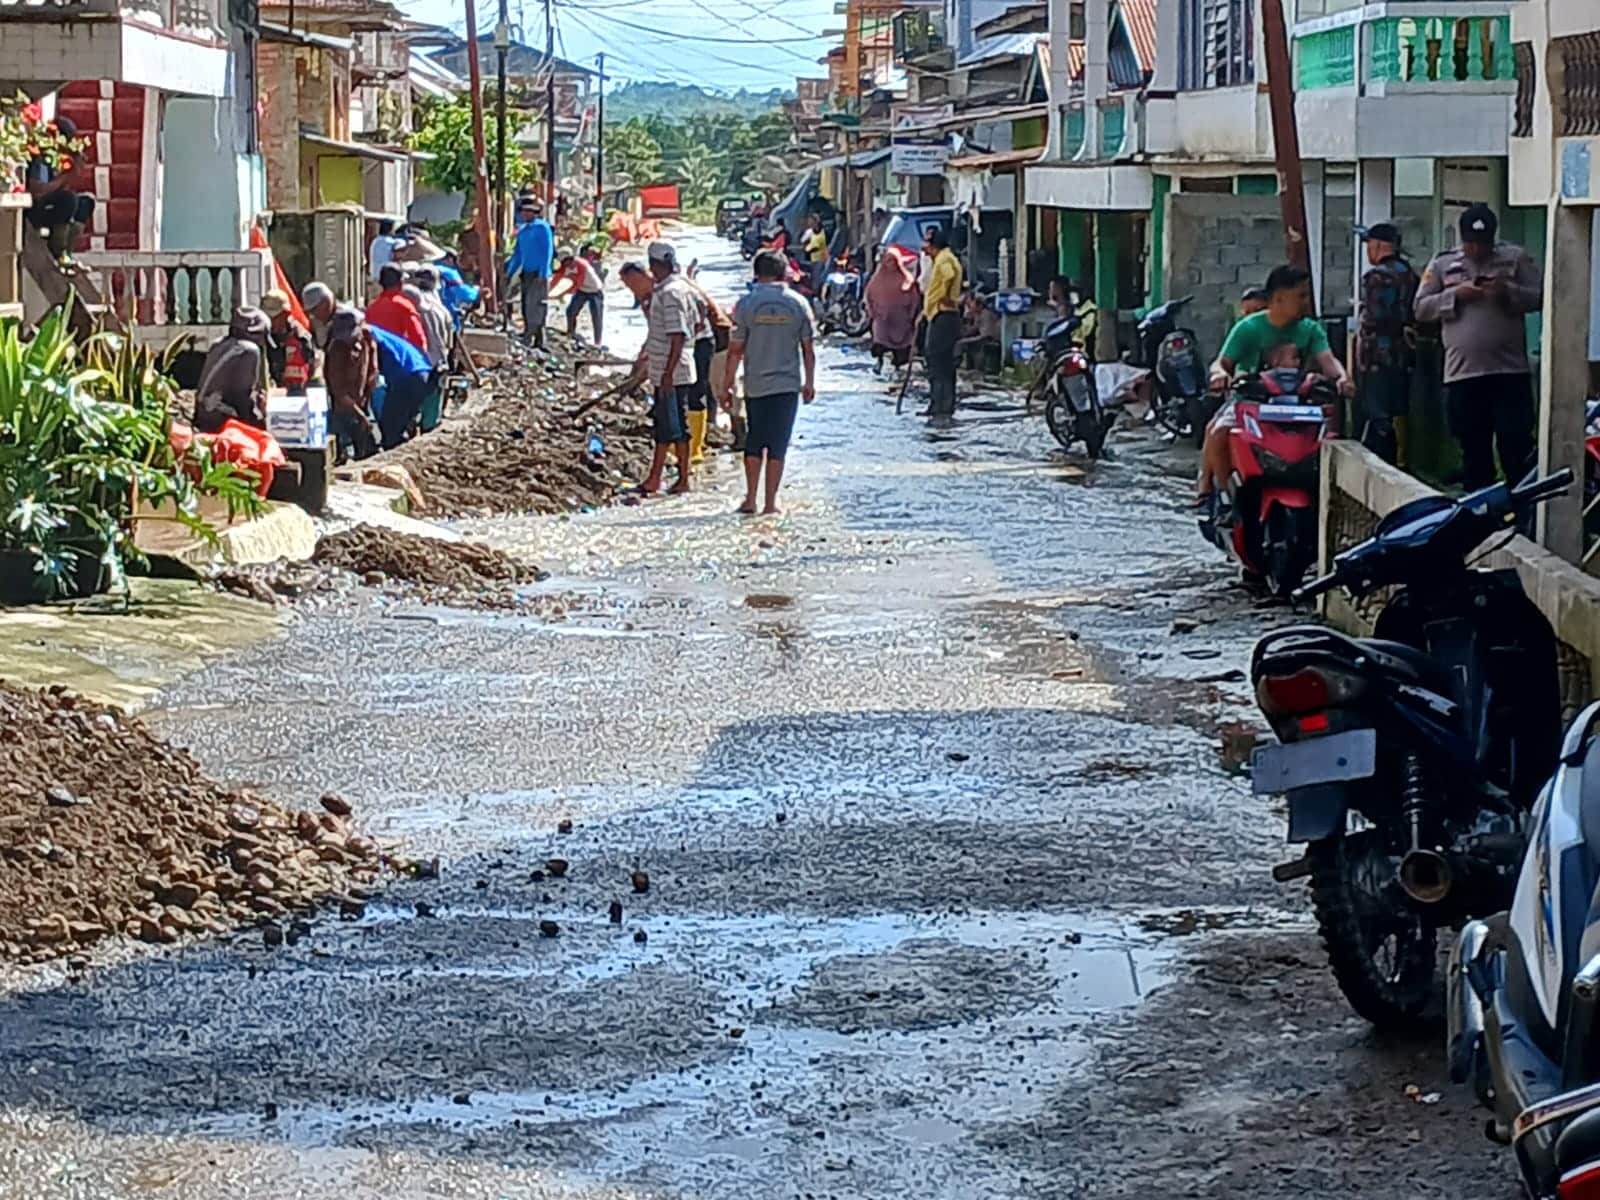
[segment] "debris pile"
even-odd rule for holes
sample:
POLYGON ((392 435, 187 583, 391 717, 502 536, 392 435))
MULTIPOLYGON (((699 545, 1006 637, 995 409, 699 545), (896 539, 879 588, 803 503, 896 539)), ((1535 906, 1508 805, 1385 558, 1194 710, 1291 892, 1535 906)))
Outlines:
POLYGON ((645 477, 652 452, 651 426, 643 402, 622 397, 607 398, 576 419, 572 414, 606 388, 606 380, 578 382, 578 363, 564 338, 552 337, 550 351, 534 352, 517 347, 506 364, 485 372, 486 398, 464 418, 448 421, 432 434, 412 441, 383 456, 406 467, 419 486, 426 505, 419 515, 448 516, 564 512, 608 503, 622 488, 645 477))
POLYGON ((357 584, 389 589, 435 603, 482 608, 508 608, 518 606, 517 587, 543 579, 541 570, 482 543, 443 540, 369 524, 322 536, 309 562, 280 561, 258 566, 230 566, 218 574, 215 581, 225 590, 270 603, 315 596, 357 584))
POLYGON ((346 913, 358 911, 380 874, 382 859, 377 844, 351 827, 349 804, 334 794, 323 798, 323 812, 290 811, 250 792, 226 789, 206 778, 195 759, 163 742, 119 710, 81 698, 57 686, 45 691, 22 690, 0 681, 0 725, 8 734, 0 749, 0 959, 40 962, 74 955, 104 938, 121 935, 152 943, 171 943, 190 935, 227 932, 241 925, 277 925, 333 901, 346 913))

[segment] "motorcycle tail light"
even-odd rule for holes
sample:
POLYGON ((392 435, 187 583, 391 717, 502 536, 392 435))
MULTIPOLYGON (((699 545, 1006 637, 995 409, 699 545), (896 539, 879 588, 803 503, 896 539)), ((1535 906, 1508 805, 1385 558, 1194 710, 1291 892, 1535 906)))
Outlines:
POLYGON ((1299 718, 1298 723, 1299 731, 1303 734, 1327 733, 1330 723, 1326 712, 1318 712, 1299 718))
POLYGON ((1286 675, 1267 675, 1258 680, 1256 687, 1258 705, 1267 716, 1296 716, 1322 714, 1328 708, 1347 703, 1361 695, 1365 688, 1365 681, 1362 677, 1341 671, 1308 667, 1286 675))
POLYGON ((1184 338, 1180 337, 1174 337, 1169 344, 1171 349, 1175 351, 1185 349, 1188 344, 1184 338))
POLYGON ((1563 1175, 1558 1182, 1557 1193, 1559 1200, 1600 1200, 1600 1162, 1594 1162, 1570 1170, 1563 1175))

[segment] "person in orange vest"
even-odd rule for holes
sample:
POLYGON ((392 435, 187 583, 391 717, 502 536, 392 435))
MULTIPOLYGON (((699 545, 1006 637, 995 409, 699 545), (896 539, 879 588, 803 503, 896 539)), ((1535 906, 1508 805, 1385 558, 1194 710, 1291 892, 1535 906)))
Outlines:
POLYGON ((267 361, 269 376, 274 384, 285 388, 290 395, 304 395, 315 369, 315 348, 309 332, 291 315, 289 297, 281 291, 273 290, 264 294, 259 306, 271 322, 267 346, 267 361))

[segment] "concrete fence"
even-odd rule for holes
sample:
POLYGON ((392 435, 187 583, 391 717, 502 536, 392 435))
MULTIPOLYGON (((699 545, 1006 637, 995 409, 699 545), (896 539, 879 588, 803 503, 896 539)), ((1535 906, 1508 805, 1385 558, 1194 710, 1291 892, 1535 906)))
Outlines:
MULTIPOLYGON (((1483 560, 1481 566, 1515 569, 1528 596, 1549 620, 1557 635, 1563 712, 1568 716, 1600 693, 1600 581, 1519 535, 1483 560)), ((1325 572, 1337 553, 1368 538, 1382 516, 1410 501, 1437 493, 1426 484, 1389 465, 1353 441, 1326 442, 1322 454, 1320 513, 1320 561, 1325 572)), ((1357 635, 1368 635, 1386 597, 1380 592, 1354 603, 1343 592, 1331 592, 1323 598, 1323 613, 1337 627, 1357 635)))

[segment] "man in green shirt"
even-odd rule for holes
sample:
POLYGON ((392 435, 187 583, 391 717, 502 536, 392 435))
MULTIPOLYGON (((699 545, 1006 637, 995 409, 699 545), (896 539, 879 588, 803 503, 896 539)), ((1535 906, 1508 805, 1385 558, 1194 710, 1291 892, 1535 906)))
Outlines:
MULTIPOLYGON (((1309 310, 1309 272, 1285 264, 1272 270, 1266 282, 1267 308, 1235 322, 1210 370, 1210 387, 1217 392, 1227 392, 1236 374, 1253 374, 1271 365, 1271 357, 1282 348, 1293 347, 1301 366, 1334 382, 1341 395, 1352 396, 1355 389, 1342 364, 1332 353, 1323 325, 1305 315, 1309 310)), ((1234 424, 1234 406, 1231 399, 1220 408, 1207 430, 1197 500, 1204 519, 1211 514, 1214 492, 1224 484, 1232 468, 1227 441, 1234 424)))

